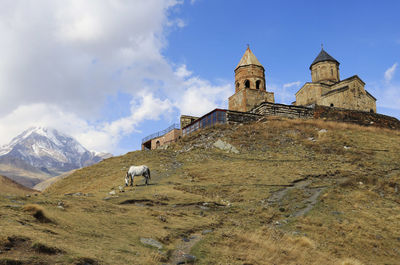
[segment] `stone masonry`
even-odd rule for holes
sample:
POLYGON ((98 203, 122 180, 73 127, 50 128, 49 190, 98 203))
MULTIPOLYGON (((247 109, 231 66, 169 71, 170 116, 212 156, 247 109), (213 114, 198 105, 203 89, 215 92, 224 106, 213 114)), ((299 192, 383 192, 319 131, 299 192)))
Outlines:
POLYGON ((340 82, 339 69, 339 62, 322 49, 320 53, 310 66, 312 81, 305 84, 303 86, 296 94, 296 100, 293 104, 297 106, 308 106, 313 104, 332 107, 345 108, 343 109, 358 110, 376 113, 376 100, 369 92, 365 90, 365 83, 356 75, 341 81, 340 82))
POLYGON ((266 91, 265 76, 265 72, 264 68, 248 47, 235 70, 235 94, 229 97, 229 105, 228 109, 235 111, 248 112, 256 106, 263 102, 274 102, 274 93, 266 91))

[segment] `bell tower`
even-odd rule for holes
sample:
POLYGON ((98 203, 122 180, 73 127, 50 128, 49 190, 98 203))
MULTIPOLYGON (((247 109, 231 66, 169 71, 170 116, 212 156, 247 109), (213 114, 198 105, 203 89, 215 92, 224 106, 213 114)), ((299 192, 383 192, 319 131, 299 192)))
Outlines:
POLYGON ((263 102, 269 102, 274 103, 274 93, 266 91, 265 72, 264 68, 252 52, 248 46, 246 51, 235 69, 235 94, 229 98, 229 110, 247 112, 263 102))

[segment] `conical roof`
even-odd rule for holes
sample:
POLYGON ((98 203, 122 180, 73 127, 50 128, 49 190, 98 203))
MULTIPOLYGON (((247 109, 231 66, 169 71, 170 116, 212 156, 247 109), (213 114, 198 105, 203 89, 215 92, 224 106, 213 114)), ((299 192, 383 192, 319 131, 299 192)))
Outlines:
POLYGON ((243 66, 252 65, 256 65, 262 67, 263 67, 256 57, 255 56, 251 51, 249 47, 248 47, 245 52, 243 56, 235 69, 235 70, 240 67, 243 66))
POLYGON ((335 62, 339 65, 340 63, 330 55, 322 48, 321 51, 315 59, 310 66, 310 70, 313 65, 319 62, 327 61, 331 61, 335 62))

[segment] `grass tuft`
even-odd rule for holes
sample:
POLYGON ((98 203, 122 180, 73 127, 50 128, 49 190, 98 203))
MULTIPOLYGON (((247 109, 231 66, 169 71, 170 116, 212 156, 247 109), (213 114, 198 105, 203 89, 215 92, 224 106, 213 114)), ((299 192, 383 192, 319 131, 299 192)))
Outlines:
POLYGON ((54 247, 48 246, 44 244, 36 242, 32 246, 32 250, 33 248, 36 252, 44 254, 53 255, 60 253, 64 252, 63 251, 59 249, 54 247))
POLYGON ((36 204, 29 204, 25 206, 24 205, 24 210, 31 213, 34 218, 40 222, 45 223, 52 223, 53 221, 46 216, 43 208, 40 206, 36 204))

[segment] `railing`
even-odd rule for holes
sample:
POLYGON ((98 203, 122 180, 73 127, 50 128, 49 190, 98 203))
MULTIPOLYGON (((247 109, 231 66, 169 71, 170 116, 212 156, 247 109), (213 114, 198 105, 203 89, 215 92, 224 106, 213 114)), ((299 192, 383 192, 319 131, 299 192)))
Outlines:
POLYGON ((198 130, 199 129, 209 127, 218 124, 222 124, 226 123, 227 118, 226 117, 226 110, 220 109, 216 109, 196 120, 190 124, 182 128, 182 136, 184 136, 188 135, 193 132, 198 130))
POLYGON ((176 123, 173 124, 167 128, 163 130, 156 133, 154 133, 142 139, 142 143, 146 142, 150 140, 161 136, 164 135, 169 132, 175 129, 180 129, 180 125, 176 123))

